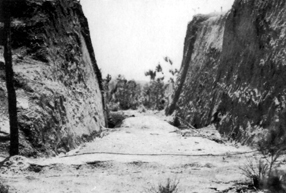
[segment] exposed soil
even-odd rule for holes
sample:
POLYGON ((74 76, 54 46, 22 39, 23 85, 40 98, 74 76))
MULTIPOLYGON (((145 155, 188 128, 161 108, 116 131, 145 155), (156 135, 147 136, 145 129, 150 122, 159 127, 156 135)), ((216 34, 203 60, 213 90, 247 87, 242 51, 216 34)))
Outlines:
POLYGON ((106 130, 104 136, 93 141, 85 144, 78 148, 65 154, 53 158, 29 159, 18 156, 10 158, 1 168, 1 177, 5 184, 9 184, 11 192, 28 193, 56 192, 60 193, 75 192, 83 193, 92 192, 104 193, 127 192, 150 192, 149 189, 167 181, 168 178, 179 181, 179 192, 205 193, 224 192, 235 192, 234 188, 237 184, 245 182, 245 178, 241 173, 239 167, 244 165, 250 159, 254 156, 255 152, 247 147, 212 140, 214 136, 219 137, 214 128, 210 127, 195 131, 189 130, 179 130, 166 122, 160 114, 155 115, 149 114, 137 114, 133 117, 125 119, 121 127, 113 130, 106 130))

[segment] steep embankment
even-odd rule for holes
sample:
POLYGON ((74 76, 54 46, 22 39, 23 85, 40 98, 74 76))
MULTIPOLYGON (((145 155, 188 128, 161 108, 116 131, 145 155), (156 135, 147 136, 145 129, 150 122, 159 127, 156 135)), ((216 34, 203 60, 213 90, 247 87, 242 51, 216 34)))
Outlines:
MULTIPOLYGON (((101 131, 101 126, 105 126, 104 109, 102 96, 101 75, 96 62, 91 42, 87 20, 78 1, 74 0, 62 0, 44 1, 24 0, 13 3, 12 39, 13 55, 13 62, 15 74, 15 85, 17 94, 19 127, 20 133, 21 153, 26 155, 49 154, 49 155, 67 151, 75 147, 82 142, 93 138, 101 131)), ((8 133, 9 125, 7 114, 7 98, 5 81, 4 64, 0 64, 0 96, 1 100, 0 111, 0 130, 8 133)))
POLYGON ((188 26, 187 33, 185 40, 184 51, 184 55, 180 71, 177 82, 177 86, 174 98, 168 110, 168 113, 172 114, 175 109, 177 109, 178 115, 192 124, 197 127, 201 127, 208 124, 210 119, 211 103, 213 88, 218 67, 218 62, 222 47, 225 19, 226 21, 226 15, 211 14, 209 15, 199 15, 195 16, 188 26))
MULTIPOLYGON (((217 52, 219 60, 215 61, 208 66, 206 61, 213 61, 213 59, 207 55, 209 49, 199 50, 205 53, 198 60, 203 61, 201 66, 206 66, 207 68, 194 71, 190 67, 188 70, 188 79, 184 83, 185 89, 180 94, 180 100, 177 104, 177 109, 180 115, 194 125, 201 126, 206 124, 215 123, 221 132, 232 134, 238 138, 250 133, 257 128, 268 128, 274 125, 279 126, 285 125, 285 109, 286 61, 285 30, 286 4, 284 0, 271 1, 271 0, 262 1, 256 0, 236 0, 231 10, 226 19, 223 37, 223 44, 221 53, 217 52), (184 93, 192 93, 188 96, 184 93), (199 81, 204 79, 204 83, 199 81)), ((192 58, 196 56, 196 51, 189 50, 185 53, 192 55, 192 58)), ((210 34, 201 34, 207 39, 210 34)), ((199 63, 191 64, 194 67, 199 63)), ((200 44, 205 44, 202 40, 200 44)), ((182 69, 181 74, 185 73, 182 69)), ((187 56, 183 59, 186 60, 187 56)))

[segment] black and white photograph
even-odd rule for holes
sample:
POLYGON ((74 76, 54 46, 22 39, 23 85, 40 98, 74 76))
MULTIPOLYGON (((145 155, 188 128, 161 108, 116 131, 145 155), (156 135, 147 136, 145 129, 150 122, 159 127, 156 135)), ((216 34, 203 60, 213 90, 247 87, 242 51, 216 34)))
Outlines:
POLYGON ((0 0, 0 193, 286 193, 286 0, 0 0))

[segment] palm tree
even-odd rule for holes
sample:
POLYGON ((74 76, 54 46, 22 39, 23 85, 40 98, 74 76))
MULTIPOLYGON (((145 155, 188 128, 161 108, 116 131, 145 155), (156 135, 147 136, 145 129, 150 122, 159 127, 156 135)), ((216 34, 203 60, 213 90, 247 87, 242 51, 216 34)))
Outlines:
POLYGON ((9 112, 10 134, 10 156, 16 155, 19 154, 19 144, 17 114, 17 109, 16 94, 13 83, 13 78, 14 74, 12 66, 12 62, 11 41, 11 5, 10 0, 3 0, 4 22, 4 53, 5 65, 6 79, 6 83, 8 95, 8 108, 9 112))

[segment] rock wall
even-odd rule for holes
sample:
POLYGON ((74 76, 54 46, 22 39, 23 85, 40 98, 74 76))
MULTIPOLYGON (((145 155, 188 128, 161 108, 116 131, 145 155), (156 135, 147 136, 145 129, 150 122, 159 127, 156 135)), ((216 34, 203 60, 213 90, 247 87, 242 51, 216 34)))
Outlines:
MULTIPOLYGON (((206 66, 206 69, 192 71, 192 67, 188 69, 188 79, 184 83, 185 91, 180 93, 180 99, 176 106, 179 114, 190 123, 198 127, 213 123, 215 123, 220 132, 228 134, 237 139, 246 138, 246 135, 251 138, 251 134, 259 128, 270 128, 274 125, 280 127, 285 126, 286 84, 286 45, 285 37, 286 27, 286 2, 283 0, 267 0, 263 1, 259 0, 236 0, 225 21, 223 36, 223 43, 221 52, 216 49, 212 49, 217 57, 208 56, 208 49, 200 50, 205 53, 199 59, 204 61, 202 67, 206 66), (185 98, 184 93, 192 93, 185 98), (210 67, 206 64, 211 63, 210 67)), ((193 58, 198 55, 194 51, 190 53, 193 58)), ((190 64, 195 68, 199 62, 190 64)), ((206 39, 211 36, 207 35, 206 39)))
POLYGON ((171 105, 166 112, 171 115, 176 108, 177 111, 177 115, 189 122, 196 127, 201 127, 209 124, 211 117, 212 95, 209 93, 212 93, 218 67, 219 56, 221 55, 225 22, 227 16, 224 14, 212 14, 208 15, 196 15, 188 25, 184 48, 184 55, 181 68, 179 74, 176 84, 177 84, 176 90, 171 105))
MULTIPOLYGON (((20 137, 20 150, 21 154, 32 156, 37 155, 53 155, 61 152, 65 152, 79 145, 81 142, 90 140, 97 136, 105 124, 104 107, 104 102, 102 96, 101 74, 97 65, 91 41, 87 20, 84 15, 81 6, 77 0, 54 0, 50 1, 38 0, 23 0, 13 2, 12 40, 13 54, 13 66, 15 73, 15 85, 16 89, 20 137)), ((7 114, 7 97, 5 81, 4 63, 0 63, 0 130, 5 133, 9 133, 9 124, 7 114)))

